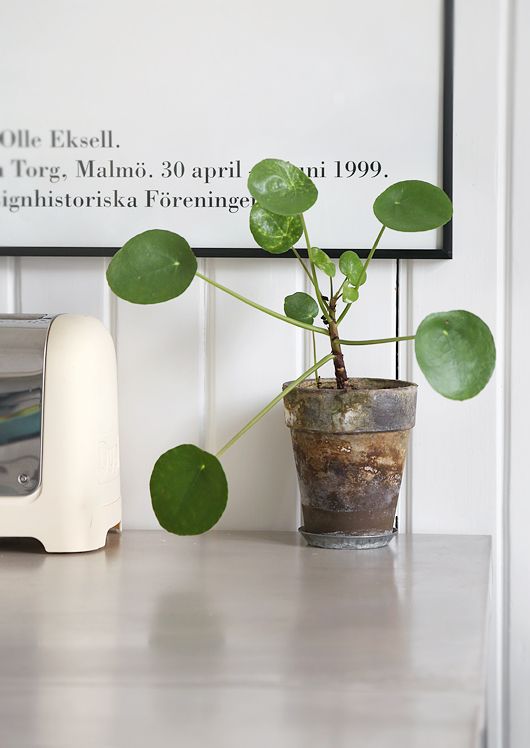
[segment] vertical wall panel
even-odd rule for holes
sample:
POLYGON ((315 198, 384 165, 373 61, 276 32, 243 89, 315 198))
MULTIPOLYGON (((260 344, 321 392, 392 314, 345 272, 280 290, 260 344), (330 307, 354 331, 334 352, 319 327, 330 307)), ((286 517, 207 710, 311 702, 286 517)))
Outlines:
POLYGON ((201 438, 202 411, 204 382, 203 353, 203 298, 201 282, 197 278, 186 293, 171 302, 150 306, 136 305, 121 301, 117 303, 116 324, 120 403, 120 440, 123 507, 125 527, 138 529, 159 527, 151 507, 149 491, 149 477, 154 463, 160 454, 182 443, 199 443, 201 438))
POLYGON ((508 560, 506 575, 509 587, 509 623, 511 635, 508 651, 509 683, 510 748, 526 748, 530 743, 530 712, 528 708, 528 685, 530 681, 530 597, 528 591, 528 582, 530 575, 530 553, 528 539, 530 516, 528 468, 529 437, 529 391, 530 351, 529 344, 530 298, 529 294, 530 260, 529 248, 530 220, 528 208, 530 156, 528 137, 530 125, 530 8, 527 2, 516 0, 513 4, 512 35, 508 35, 508 44, 515 47, 511 71, 514 76, 513 101, 508 96, 508 106, 512 105, 510 127, 508 131, 508 151, 512 147, 512 174, 508 170, 508 185, 512 202, 508 228, 508 253, 505 291, 506 303, 506 380, 509 396, 506 400, 507 451, 505 450, 507 472, 504 490, 510 505, 506 508, 508 560))
POLYGON ((17 311, 18 299, 17 287, 18 279, 17 265, 18 261, 11 257, 0 257, 0 311, 3 313, 14 313, 17 311))
MULTIPOLYGON (((303 332, 248 307, 220 292, 215 292, 215 306, 213 334, 214 345, 210 371, 213 378, 213 400, 211 404, 214 415, 210 436, 210 446, 214 450, 220 447, 278 393, 283 382, 296 377, 303 369, 302 337, 303 332)), ((284 424, 282 405, 278 406, 222 457, 230 488, 229 506, 219 526, 232 529, 295 529, 297 514, 297 489, 289 433, 284 424)), ((300 273, 294 260, 253 259, 242 262, 231 260, 217 260, 212 264, 217 281, 277 311, 282 311, 284 296, 303 288, 300 273)))
MULTIPOLYGON (((409 326, 414 329, 425 315, 433 311, 466 308, 483 317, 495 332, 496 314, 496 259, 497 165, 494 157, 497 147, 497 98, 494 83, 497 78, 498 18, 496 4, 456 3, 455 116, 454 151, 454 259, 450 261, 413 261, 409 269, 409 326), (467 41, 478 14, 481 18, 481 49, 496 53, 471 55, 467 41)), ((496 424, 496 394, 494 382, 476 399, 462 403, 447 400, 434 393, 413 361, 409 376, 420 385, 417 423, 413 439, 413 468, 411 477, 413 513, 412 529, 416 531, 491 533, 494 528, 496 476, 495 444, 496 424)))
POLYGON ((104 275, 105 261, 101 258, 70 258, 20 258, 20 301, 21 311, 25 313, 56 313, 65 312, 87 314, 102 318, 104 306, 104 295, 107 291, 104 275))

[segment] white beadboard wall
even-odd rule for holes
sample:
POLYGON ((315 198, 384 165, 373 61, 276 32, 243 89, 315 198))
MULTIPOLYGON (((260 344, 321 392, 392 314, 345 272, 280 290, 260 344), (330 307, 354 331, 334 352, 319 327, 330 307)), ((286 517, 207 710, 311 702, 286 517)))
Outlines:
MULTIPOLYGON (((528 595, 526 589, 530 559, 525 534, 528 523, 527 474, 513 459, 519 454, 524 467, 527 440, 524 419, 529 407, 526 381, 516 375, 515 364, 529 364, 519 354, 511 360, 511 319, 519 340, 525 337, 528 312, 528 252, 523 253, 525 221, 528 236, 526 173, 522 166, 511 172, 512 148, 516 159, 527 154, 530 21, 528 5, 521 0, 456 0, 454 167, 454 260, 400 262, 400 332, 411 332, 429 311, 468 307, 489 322, 498 342, 498 367, 494 380, 477 399, 462 404, 444 400, 431 391, 417 368, 410 345, 401 344, 401 376, 420 383, 418 415, 400 506, 401 529, 417 532, 480 533, 492 535, 494 547, 492 653, 490 678, 489 747, 524 748, 530 744, 530 724, 525 702, 530 673, 528 595), (513 128, 513 104, 527 127, 513 128), (512 225, 510 195, 514 190, 516 211, 512 225), (509 386, 520 407, 512 410, 509 386), (512 90, 512 72, 516 61, 516 88, 512 90)), ((105 284, 106 260, 94 258, 0 258, 0 307, 5 312, 84 312, 102 318, 116 338, 119 367, 122 475, 125 527, 156 528, 149 501, 148 480, 153 462, 162 451, 182 442, 195 442, 215 451, 277 392, 282 382, 300 372, 310 357, 304 333, 265 316, 196 281, 183 297, 162 306, 138 307, 113 299, 105 284)), ((288 435, 279 406, 223 458, 230 482, 230 504, 219 526, 225 529, 296 529, 298 522, 297 489, 288 435)), ((202 270, 222 283, 280 310, 285 294, 304 289, 305 279, 294 261, 281 259, 201 260, 202 270)), ((347 337, 376 337, 394 334, 396 262, 374 261, 365 293, 343 329, 347 337)), ((394 345, 347 350, 350 373, 390 377, 394 375, 394 345)))
POLYGON ((503 575, 507 591, 504 621, 506 629, 510 631, 504 663, 505 679, 508 687, 506 744, 514 748, 530 746, 530 711, 528 707, 528 692, 530 680, 530 596, 528 592, 528 581, 530 577, 530 553, 528 535, 530 521, 528 468, 529 423, 529 399, 528 374, 530 370, 529 326, 530 316, 530 296, 529 292, 530 262, 529 242, 530 232, 529 194, 530 150, 529 139, 530 123, 530 4, 525 0, 516 0, 507 19, 506 48, 508 79, 511 83, 506 92, 508 117, 505 132, 508 167, 506 177, 506 257, 503 277, 505 298, 504 337, 505 349, 504 430, 507 440, 502 444, 504 455, 504 532, 506 551, 503 575))

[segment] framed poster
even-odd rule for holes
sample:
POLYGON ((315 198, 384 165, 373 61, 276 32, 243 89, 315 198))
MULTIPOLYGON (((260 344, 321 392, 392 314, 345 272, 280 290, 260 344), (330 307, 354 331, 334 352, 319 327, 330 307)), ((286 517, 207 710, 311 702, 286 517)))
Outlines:
MULTIPOLYGON (((199 256, 234 257, 270 256, 255 245, 247 225, 252 202, 245 183, 251 166, 263 158, 282 158, 298 165, 313 178, 319 190, 319 201, 306 216, 314 243, 335 255, 350 247, 365 255, 378 230, 371 208, 374 198, 392 182, 413 178, 434 182, 452 194, 452 0, 326 0, 272 0, 261 4, 240 0, 151 0, 150 4, 139 0, 29 0, 4 7, 2 17, 3 118, 0 128, 0 253, 7 255, 111 255, 131 236, 149 228, 166 228, 184 235, 199 256)), ((451 258, 451 224, 442 230, 418 234, 387 233, 379 257, 451 258)))

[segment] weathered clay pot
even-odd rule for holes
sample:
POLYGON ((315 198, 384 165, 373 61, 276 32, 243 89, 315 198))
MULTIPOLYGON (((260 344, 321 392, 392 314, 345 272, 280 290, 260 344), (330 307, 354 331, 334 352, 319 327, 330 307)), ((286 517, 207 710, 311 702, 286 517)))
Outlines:
POLYGON ((350 388, 338 391, 333 380, 321 378, 321 387, 317 388, 314 380, 307 380, 284 398, 286 424, 290 428, 300 488, 304 526, 300 530, 310 545, 338 548, 382 547, 392 539, 398 497, 406 455, 409 432, 415 422, 417 385, 408 382, 379 379, 350 379, 350 388))

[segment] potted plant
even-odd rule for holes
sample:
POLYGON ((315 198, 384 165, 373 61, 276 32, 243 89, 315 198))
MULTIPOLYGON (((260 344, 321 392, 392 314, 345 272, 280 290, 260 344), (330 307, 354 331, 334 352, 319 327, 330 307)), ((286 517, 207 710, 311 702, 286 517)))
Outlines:
POLYGON ((258 245, 273 255, 292 251, 308 276, 313 294, 297 291, 285 298, 284 314, 262 306, 198 272, 196 258, 187 241, 173 231, 150 230, 133 237, 113 256, 106 277, 116 295, 135 304, 161 303, 181 295, 196 277, 246 304, 287 323, 329 338, 329 353, 284 387, 281 392, 214 455, 190 444, 181 445, 167 451, 155 463, 150 482, 152 504, 160 525, 170 532, 183 535, 204 533, 217 523, 227 505, 228 487, 219 458, 283 398, 287 424, 290 428, 301 493, 304 525, 301 529, 310 544, 328 547, 377 547, 386 544, 392 536, 396 507, 409 436, 415 420, 416 384, 393 380, 351 378, 346 369, 344 351, 348 346, 377 345, 403 340, 413 341, 419 366, 433 388, 448 399, 463 400, 476 396, 489 381, 495 366, 495 344, 488 326, 471 312, 460 310, 430 314, 420 323, 415 335, 367 340, 348 340, 340 337, 340 324, 364 291, 369 266, 386 229, 408 232, 435 230, 452 218, 452 202, 441 189, 424 181, 410 180, 390 185, 375 201, 372 209, 381 226, 364 263, 353 250, 344 251, 338 260, 339 278, 333 261, 310 241, 305 216, 318 197, 316 186, 300 169, 288 162, 269 158, 253 166, 247 183, 254 202, 250 212, 250 230, 258 245), (335 379, 320 379, 317 371, 330 360, 334 363, 335 379), (303 258, 295 245, 303 236, 308 256, 303 258), (322 281, 329 285, 329 292, 323 294, 322 281), (319 316, 324 324, 314 324, 319 316))

